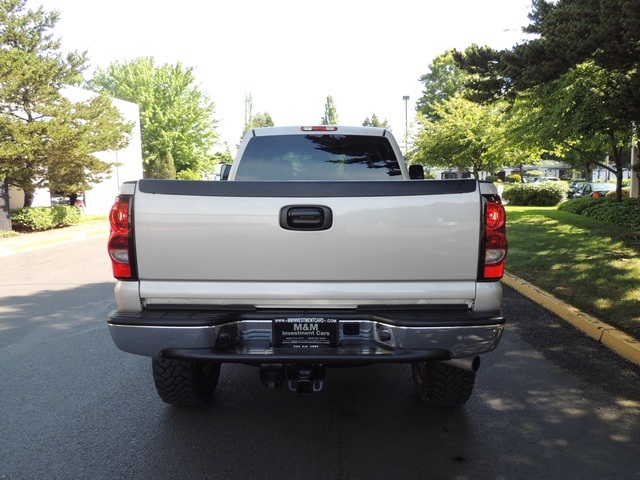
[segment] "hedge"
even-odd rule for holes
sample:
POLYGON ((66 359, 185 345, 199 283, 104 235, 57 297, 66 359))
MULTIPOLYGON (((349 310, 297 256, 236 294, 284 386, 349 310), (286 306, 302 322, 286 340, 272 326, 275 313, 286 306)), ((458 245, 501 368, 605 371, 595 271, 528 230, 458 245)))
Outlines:
POLYGON ((637 198, 624 198, 621 202, 617 202, 613 199, 607 198, 592 198, 580 198, 568 201, 561 204, 558 209, 566 212, 579 214, 631 229, 640 231, 640 205, 637 198))
POLYGON ((509 204, 517 206, 555 206, 562 202, 566 196, 568 188, 566 182, 538 182, 534 183, 526 183, 516 184, 505 190, 502 197, 509 202, 509 204))
POLYGON ((54 206, 52 207, 33 207, 14 209, 10 210, 12 227, 16 231, 41 231, 74 224, 79 223, 81 215, 80 209, 73 206, 54 206))

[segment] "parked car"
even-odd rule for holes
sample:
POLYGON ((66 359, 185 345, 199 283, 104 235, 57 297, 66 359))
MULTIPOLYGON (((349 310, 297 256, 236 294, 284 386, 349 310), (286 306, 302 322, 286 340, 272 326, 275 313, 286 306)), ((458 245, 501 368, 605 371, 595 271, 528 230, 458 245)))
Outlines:
POLYGON ((559 180, 558 178, 554 177, 530 177, 530 178, 529 182, 534 183, 553 182, 558 182, 559 180))
POLYGON ((583 197, 596 197, 605 196, 607 192, 613 191, 616 189, 616 185, 611 183, 593 183, 589 182, 584 185, 581 189, 574 194, 574 198, 583 197))
POLYGON ((588 183, 587 181, 583 179, 578 179, 580 180, 574 180, 569 183, 567 195, 569 199, 574 198, 575 194, 580 190, 588 183))

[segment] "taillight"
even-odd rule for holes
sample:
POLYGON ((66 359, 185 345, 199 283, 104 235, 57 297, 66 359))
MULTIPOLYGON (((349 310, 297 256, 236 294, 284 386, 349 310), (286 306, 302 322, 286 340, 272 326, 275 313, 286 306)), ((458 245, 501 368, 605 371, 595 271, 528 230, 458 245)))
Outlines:
POLYGON ((331 132, 339 130, 337 126, 302 126, 300 131, 311 132, 327 132, 331 131, 331 132))
POLYGON ((497 280, 503 277, 506 257, 508 247, 506 233, 506 213, 499 196, 495 195, 483 196, 484 214, 484 222, 483 255, 481 262, 480 273, 481 279, 488 280, 497 280))
POLYGON ((116 279, 131 279, 133 276, 131 262, 130 227, 129 197, 117 197, 115 202, 111 209, 109 217, 110 225, 110 236, 108 242, 108 251, 111 259, 113 274, 116 279))

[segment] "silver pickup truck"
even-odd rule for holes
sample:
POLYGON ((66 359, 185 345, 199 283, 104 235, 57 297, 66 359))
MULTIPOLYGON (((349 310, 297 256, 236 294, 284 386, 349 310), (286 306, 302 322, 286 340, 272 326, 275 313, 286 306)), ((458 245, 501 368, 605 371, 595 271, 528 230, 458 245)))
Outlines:
POLYGON ((471 397, 480 355, 497 347, 506 321, 501 312, 501 282, 507 249, 504 209, 493 184, 472 180, 423 180, 418 172, 407 168, 397 144, 388 129, 362 127, 323 126, 317 127, 272 127, 247 132, 226 181, 143 180, 124 183, 110 214, 111 232, 108 247, 116 283, 117 308, 106 318, 115 344, 123 351, 151 357, 154 380, 160 398, 173 405, 195 405, 211 401, 223 363, 241 363, 259 367, 259 379, 270 388, 286 384, 294 392, 309 393, 321 390, 327 367, 390 363, 411 363, 416 393, 428 405, 451 407, 464 404, 471 397))

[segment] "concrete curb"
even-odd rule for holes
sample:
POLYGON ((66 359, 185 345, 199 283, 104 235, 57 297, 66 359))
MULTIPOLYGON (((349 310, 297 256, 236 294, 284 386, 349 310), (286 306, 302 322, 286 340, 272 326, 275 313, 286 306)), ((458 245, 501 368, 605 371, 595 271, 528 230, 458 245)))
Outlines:
POLYGON ((629 335, 601 321, 554 297, 549 293, 510 273, 506 272, 502 281, 509 286, 560 317, 600 343, 606 346, 630 362, 640 365, 640 342, 629 335))

